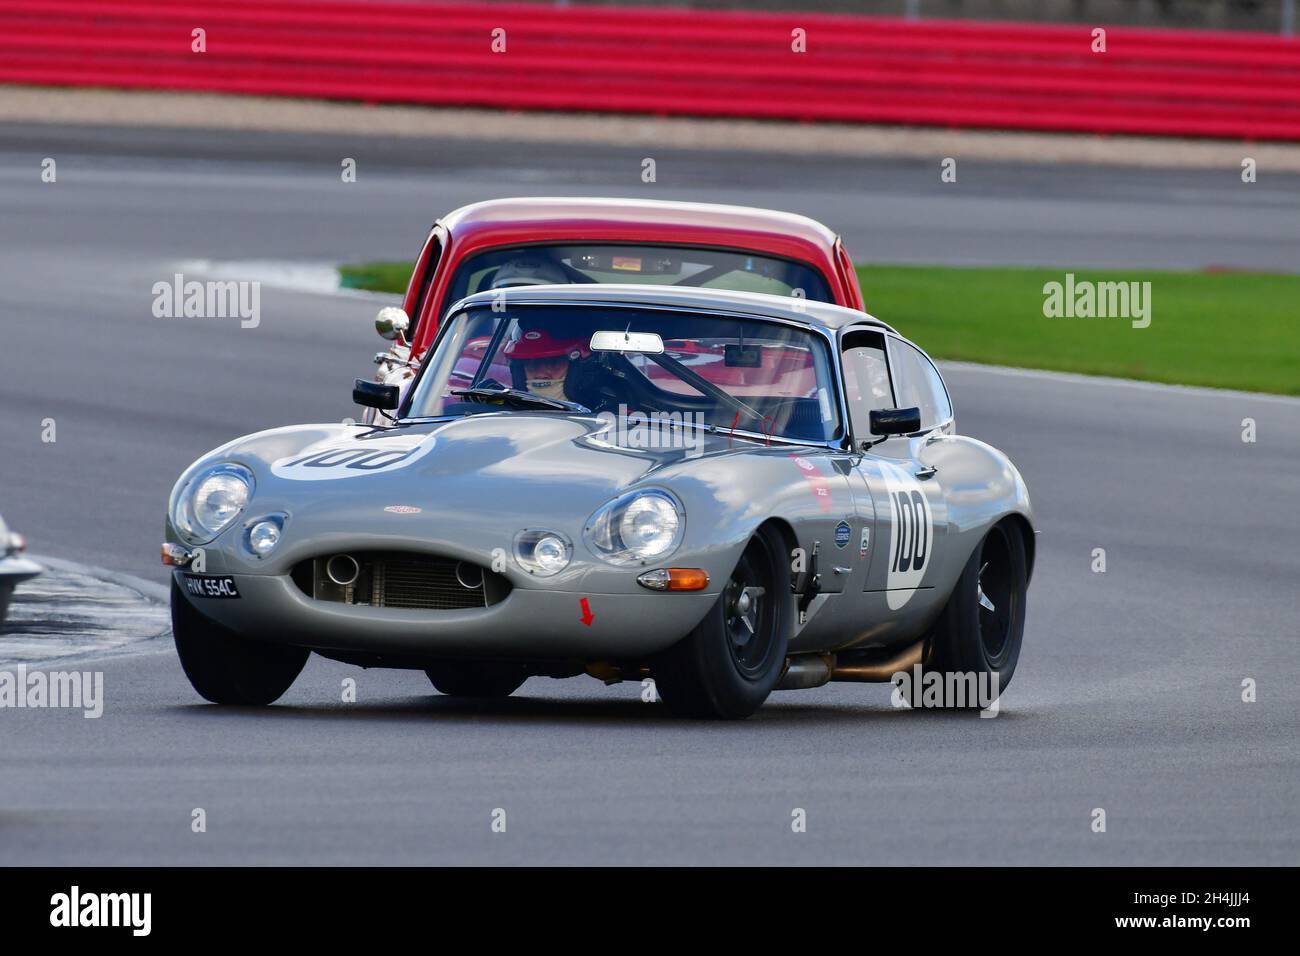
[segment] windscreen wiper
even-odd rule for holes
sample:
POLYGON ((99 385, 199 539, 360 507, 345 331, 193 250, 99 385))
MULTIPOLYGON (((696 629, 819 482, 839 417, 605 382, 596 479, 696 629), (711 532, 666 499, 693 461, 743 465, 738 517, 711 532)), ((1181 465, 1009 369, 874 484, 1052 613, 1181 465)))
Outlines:
POLYGON ((524 390, 502 386, 498 387, 479 386, 468 388, 451 390, 451 394, 474 399, 502 401, 520 407, 535 407, 578 412, 584 414, 590 414, 590 410, 581 404, 537 395, 524 390))

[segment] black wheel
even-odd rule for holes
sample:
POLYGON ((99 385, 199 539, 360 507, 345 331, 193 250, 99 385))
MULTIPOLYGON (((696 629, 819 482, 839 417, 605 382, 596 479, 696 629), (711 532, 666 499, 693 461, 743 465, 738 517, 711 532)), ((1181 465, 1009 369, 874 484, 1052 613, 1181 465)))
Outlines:
POLYGON ((525 682, 529 675, 524 666, 512 664, 468 663, 439 663, 429 668, 425 672, 434 687, 441 693, 448 696, 483 698, 503 698, 509 696, 525 682))
POLYGON ((261 706, 273 703, 288 689, 304 667, 310 652, 303 648, 250 641, 199 615, 173 581, 171 592, 171 612, 174 641, 185 674, 196 691, 205 699, 215 704, 261 706))
POLYGON ((783 540, 776 531, 765 527, 751 539, 716 604, 694 630, 651 664, 658 691, 670 711, 684 716, 731 719, 748 717, 762 705, 780 678, 788 643, 790 595, 783 540))
MULTIPOLYGON (((931 635, 925 669, 942 673, 974 674, 979 681, 990 681, 987 686, 994 697, 1008 686, 1016 668, 1022 641, 1026 607, 1027 569, 1025 543, 1019 529, 1007 521, 991 528, 973 553, 931 635)), ((968 701, 966 706, 978 706, 978 701, 968 701)))

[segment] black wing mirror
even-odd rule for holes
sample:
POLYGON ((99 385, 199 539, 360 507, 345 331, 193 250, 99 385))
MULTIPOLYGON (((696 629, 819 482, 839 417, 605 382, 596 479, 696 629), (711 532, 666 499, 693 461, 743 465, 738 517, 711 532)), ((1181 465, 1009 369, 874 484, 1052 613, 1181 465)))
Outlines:
POLYGON ((870 411, 870 427, 873 434, 886 436, 910 434, 920 431, 920 407, 909 407, 878 410, 870 411))
POLYGON ((354 381, 353 400, 357 405, 383 410, 392 410, 398 408, 400 397, 399 387, 391 385, 387 385, 358 379, 354 381))

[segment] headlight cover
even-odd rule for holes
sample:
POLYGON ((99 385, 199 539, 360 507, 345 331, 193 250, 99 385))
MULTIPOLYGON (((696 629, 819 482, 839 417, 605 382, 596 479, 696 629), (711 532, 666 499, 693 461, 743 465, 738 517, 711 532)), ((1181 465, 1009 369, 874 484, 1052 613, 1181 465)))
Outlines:
POLYGON ((248 550, 260 558, 269 555, 280 542, 283 532, 285 516, 277 513, 266 516, 246 524, 244 534, 245 544, 248 550))
POLYGON ((573 554, 572 545, 566 535, 555 531, 530 529, 521 532, 514 538, 514 555, 517 563, 531 574, 541 577, 547 577, 558 573, 568 566, 573 554))
POLYGON ((652 489, 627 493, 601 507, 589 518, 584 531, 585 539, 593 551, 609 562, 621 565, 632 565, 661 560, 672 554, 680 544, 685 528, 684 509, 676 498, 665 490, 652 489))
POLYGON ((251 471, 244 466, 232 463, 223 463, 203 469, 190 478, 175 498, 172 508, 172 522, 178 533, 190 544, 202 544, 212 541, 238 517, 252 496, 254 481, 251 471))

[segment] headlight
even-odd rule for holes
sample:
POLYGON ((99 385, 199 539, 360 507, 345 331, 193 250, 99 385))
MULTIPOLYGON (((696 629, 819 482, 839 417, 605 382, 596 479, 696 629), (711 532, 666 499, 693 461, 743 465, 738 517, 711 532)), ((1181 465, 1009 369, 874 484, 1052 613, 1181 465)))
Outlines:
POLYGON ((629 493, 608 503, 591 516, 585 530, 586 540, 593 550, 613 564, 635 564, 666 558, 679 546, 684 531, 685 519, 684 510, 675 497, 663 490, 650 490, 629 493))
POLYGON ((251 496, 254 484, 253 474, 242 465, 226 463, 205 469, 192 477, 177 496, 173 506, 172 520, 177 531, 191 544, 202 544, 213 540, 238 517, 251 496))
POLYGON ((526 530, 515 536, 514 551, 517 563, 529 573, 543 577, 554 575, 568 566, 572 556, 572 546, 567 537, 559 532, 539 530, 526 530))
POLYGON ((247 543, 249 550, 260 557, 264 557, 272 551, 279 542, 281 536, 283 519, 278 516, 269 516, 256 522, 249 527, 247 533, 247 543))

